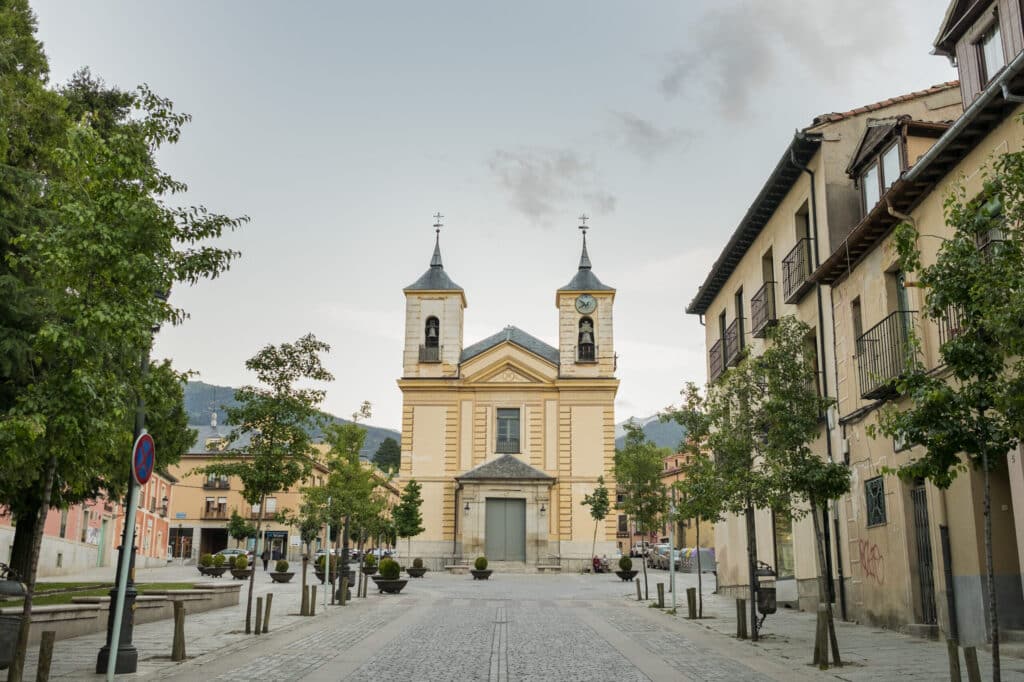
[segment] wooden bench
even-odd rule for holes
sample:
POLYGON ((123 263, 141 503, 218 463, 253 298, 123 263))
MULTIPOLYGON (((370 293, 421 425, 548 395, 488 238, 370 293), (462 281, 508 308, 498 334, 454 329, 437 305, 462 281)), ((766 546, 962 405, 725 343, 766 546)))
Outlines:
POLYGON ((470 567, 468 564, 457 564, 453 565, 447 565, 443 568, 451 574, 463 574, 467 573, 470 567))
POLYGON ((538 572, 542 573, 549 572, 561 572, 561 565, 555 564, 542 565, 538 564, 537 567, 538 572))

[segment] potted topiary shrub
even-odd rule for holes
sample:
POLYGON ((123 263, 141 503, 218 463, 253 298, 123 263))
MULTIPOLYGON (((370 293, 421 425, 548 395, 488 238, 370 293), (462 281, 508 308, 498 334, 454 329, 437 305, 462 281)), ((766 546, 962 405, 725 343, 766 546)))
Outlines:
POLYGON ((232 558, 231 573, 234 579, 244 580, 249 578, 252 574, 253 568, 249 568, 247 556, 244 554, 239 554, 232 558))
POLYGON ((619 570, 615 573, 624 581, 632 581, 639 571, 632 569, 632 560, 627 556, 622 556, 618 561, 619 570))
POLYGON ((214 577, 221 577, 228 568, 225 564, 226 560, 225 556, 221 554, 217 554, 212 556, 212 566, 206 569, 206 575, 214 577))
POLYGON ((487 568, 488 564, 488 560, 483 556, 475 558, 474 567, 471 571, 474 580, 487 580, 493 571, 487 568))
POLYGON ((412 567, 405 569, 411 578, 421 578, 427 572, 427 568, 423 566, 423 562, 422 558, 414 558, 412 567))
POLYGON ((376 557, 372 554, 367 554, 363 560, 362 571, 364 574, 372 576, 377 570, 377 562, 376 557))
MULTIPOLYGON (((314 570, 318 581, 320 582, 324 582, 325 573, 324 568, 327 555, 323 554, 317 557, 314 570)), ((337 577, 337 557, 333 555, 330 555, 330 561, 329 565, 330 569, 330 574, 327 581, 333 583, 337 577)))
POLYGON ((276 562, 274 571, 270 572, 270 575, 273 581, 277 583, 286 583, 290 581, 294 575, 294 572, 289 572, 289 561, 282 559, 276 562))
POLYGON ((390 558, 386 558, 381 560, 379 567, 380 576, 374 576, 374 580, 380 592, 385 593, 398 594, 409 581, 400 579, 401 568, 397 562, 390 558))
POLYGON ((205 553, 200 556, 197 566, 199 572, 203 575, 208 575, 208 569, 212 568, 214 562, 213 555, 209 553, 205 553))

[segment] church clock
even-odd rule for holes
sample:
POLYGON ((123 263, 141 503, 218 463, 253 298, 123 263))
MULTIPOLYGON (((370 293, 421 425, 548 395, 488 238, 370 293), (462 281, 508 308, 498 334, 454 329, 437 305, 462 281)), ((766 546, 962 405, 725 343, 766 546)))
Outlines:
POLYGON ((582 314, 589 314, 595 311, 597 306, 597 301, 591 294, 582 294, 575 299, 575 307, 578 312, 582 314))

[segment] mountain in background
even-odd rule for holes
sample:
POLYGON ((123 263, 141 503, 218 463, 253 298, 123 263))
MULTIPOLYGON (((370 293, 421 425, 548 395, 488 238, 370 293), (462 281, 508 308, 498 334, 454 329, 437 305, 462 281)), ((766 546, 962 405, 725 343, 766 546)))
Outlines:
MULTIPOLYGON (((216 410, 218 414, 218 424, 227 425, 226 407, 233 407, 238 404, 234 397, 236 388, 214 385, 199 381, 188 381, 184 391, 184 404, 190 426, 209 426, 211 419, 211 412, 216 410)), ((365 424, 361 424, 367 431, 366 439, 360 454, 362 458, 371 459, 384 439, 390 437, 401 443, 400 432, 394 430, 365 424)), ((332 423, 351 423, 351 421, 324 413, 332 423)), ((310 434, 315 438, 322 437, 322 432, 318 429, 310 434)))
POLYGON ((661 422, 657 415, 644 418, 631 417, 615 426, 615 448, 621 448, 625 442, 625 430, 624 425, 629 422, 640 426, 648 439, 659 447, 669 448, 676 451, 685 434, 684 428, 675 422, 661 422))

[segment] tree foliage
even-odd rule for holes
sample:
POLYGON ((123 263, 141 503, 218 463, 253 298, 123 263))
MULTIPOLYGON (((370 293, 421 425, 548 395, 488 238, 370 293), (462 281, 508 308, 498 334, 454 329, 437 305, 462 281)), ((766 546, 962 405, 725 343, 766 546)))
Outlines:
POLYGON ((399 504, 392 511, 392 519, 394 523, 396 535, 401 538, 412 538, 423 532, 421 508, 423 501, 421 495, 421 486, 415 479, 411 479, 403 490, 399 504))
MULTIPOLYGON (((212 463, 196 470, 201 473, 238 478, 242 484, 241 495, 246 502, 264 510, 267 495, 288 489, 310 475, 317 452, 308 433, 322 418, 318 407, 326 393, 323 389, 299 387, 306 382, 326 382, 334 378, 322 365, 321 354, 329 351, 329 346, 310 333, 291 343, 265 346, 246 362, 246 368, 255 373, 260 385, 248 385, 236 391, 237 405, 228 408, 228 418, 233 427, 228 437, 229 447, 219 454, 212 463), (244 455, 230 451, 230 444, 238 441, 245 434, 251 438, 244 455)), ((253 582, 250 578, 245 630, 250 631, 253 582)), ((262 523, 262 514, 256 523, 257 543, 255 550, 259 555, 258 538, 262 523)))
POLYGON ((600 522, 607 516, 611 508, 609 492, 605 485, 603 476, 599 476, 597 480, 597 485, 592 493, 585 495, 580 504, 589 508, 589 513, 595 524, 594 536, 591 555, 596 557, 596 538, 600 522))
POLYGON ((401 454, 400 444, 393 438, 387 436, 380 444, 373 458, 374 463, 383 471, 397 472, 400 466, 401 454))
MULTIPOLYGON (((633 518, 639 531, 645 535, 655 530, 668 509, 668 498, 661 480, 665 451, 648 440, 641 427, 627 422, 624 446, 615 452, 615 480, 624 497, 619 508, 633 518)), ((644 566, 645 594, 649 595, 645 561, 644 566)))

